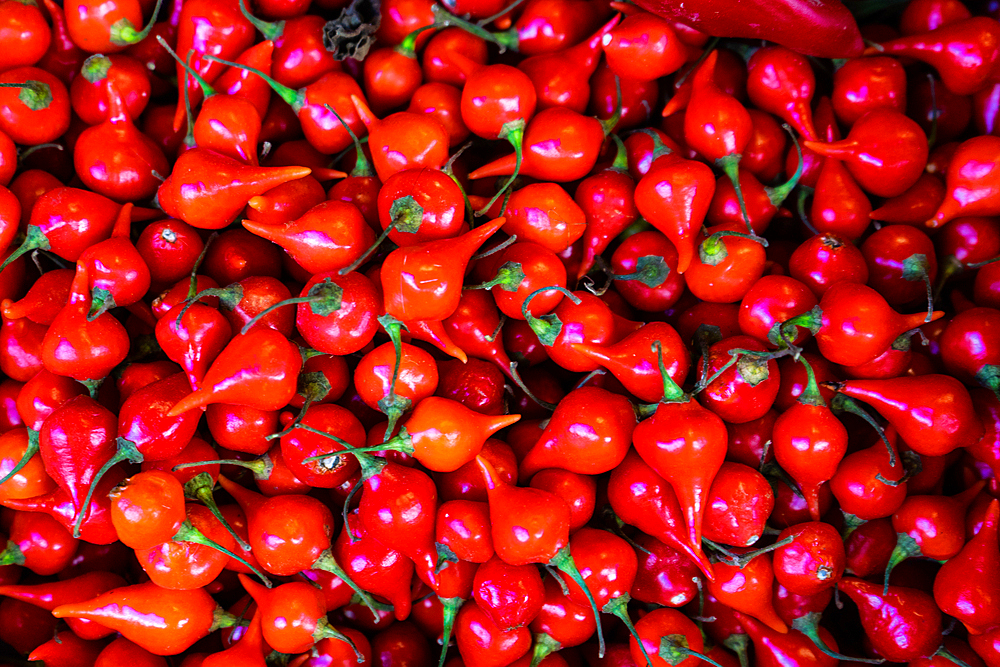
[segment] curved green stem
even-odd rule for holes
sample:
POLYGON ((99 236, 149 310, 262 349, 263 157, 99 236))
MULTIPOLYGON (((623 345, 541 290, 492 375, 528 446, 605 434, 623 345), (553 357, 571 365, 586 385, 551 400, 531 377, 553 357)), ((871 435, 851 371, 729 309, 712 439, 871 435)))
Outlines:
POLYGON ((562 322, 553 312, 537 317, 530 313, 529 308, 530 302, 537 296, 542 293, 554 290, 561 292, 576 305, 580 304, 581 300, 564 287, 553 285, 540 288, 531 293, 522 304, 522 314, 527 322, 544 346, 551 347, 562 330, 562 322))
POLYGON ((599 611, 592 595, 577 567, 568 547, 562 547, 548 563, 567 575, 580 587, 587 598, 592 610, 595 619, 599 646, 598 656, 603 657, 605 653, 605 644, 599 611))
POLYGON ((273 584, 260 570, 254 567, 241 557, 229 550, 223 547, 213 540, 209 538, 201 531, 192 525, 189 520, 185 520, 178 532, 171 539, 176 542, 188 542, 206 546, 226 555, 244 565, 259 578, 266 587, 271 588, 273 584))
POLYGON ((523 157, 523 139, 525 122, 522 118, 502 124, 498 138, 507 139, 515 151, 515 169, 504 185, 481 209, 475 212, 476 217, 485 215, 499 198, 507 192, 517 179, 522 165, 523 157))
POLYGON ((83 504, 79 509, 79 514, 73 526, 72 536, 79 539, 81 526, 89 512, 91 500, 96 489, 104 475, 115 465, 126 460, 134 464, 142 463, 144 459, 142 454, 131 441, 118 437, 117 442, 118 448, 116 452, 99 470, 92 480, 83 504))
POLYGON ((550 411, 554 411, 557 406, 539 398, 525 385, 517 370, 517 362, 511 362, 510 367, 510 374, 515 383, 526 395, 530 399, 538 405, 543 408, 550 411))
POLYGON ((39 452, 40 448, 39 432, 28 427, 28 444, 23 455, 16 465, 0 480, 0 487, 11 479, 26 466, 34 455, 39 452))

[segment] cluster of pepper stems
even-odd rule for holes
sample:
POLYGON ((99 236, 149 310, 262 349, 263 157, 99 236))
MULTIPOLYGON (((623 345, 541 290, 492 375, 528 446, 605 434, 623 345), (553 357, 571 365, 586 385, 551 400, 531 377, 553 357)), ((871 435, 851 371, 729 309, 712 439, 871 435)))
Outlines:
POLYGON ((697 667, 832 667, 842 661, 934 667, 1000 667, 1000 7, 949 0, 897 2, 662 0, 383 0, 375 41, 343 59, 333 38, 343 0, 177 0, 170 8, 140 0, 7 0, 0 4, 0 542, 0 631, 7 664, 183 666, 697 667))

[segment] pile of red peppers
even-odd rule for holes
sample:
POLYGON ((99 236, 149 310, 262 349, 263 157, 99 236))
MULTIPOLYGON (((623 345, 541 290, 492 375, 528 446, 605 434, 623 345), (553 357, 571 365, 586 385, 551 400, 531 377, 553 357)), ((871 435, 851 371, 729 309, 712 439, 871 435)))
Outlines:
POLYGON ((1000 3, 987 0, 381 0, 0 0, 0 667, 706 667, 830 667, 851 662, 932 667, 1000 667, 1000 3))

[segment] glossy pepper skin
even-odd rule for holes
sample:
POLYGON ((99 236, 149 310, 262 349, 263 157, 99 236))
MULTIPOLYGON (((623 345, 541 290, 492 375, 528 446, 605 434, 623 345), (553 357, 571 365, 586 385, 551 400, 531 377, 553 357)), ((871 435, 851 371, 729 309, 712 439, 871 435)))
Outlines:
POLYGON ((647 10, 712 35, 766 40, 780 44, 802 54, 825 58, 847 58, 860 56, 864 48, 858 26, 846 7, 838 0, 741 0, 735 9, 732 0, 688 0, 682 3, 666 0, 639 0, 638 5, 647 10))

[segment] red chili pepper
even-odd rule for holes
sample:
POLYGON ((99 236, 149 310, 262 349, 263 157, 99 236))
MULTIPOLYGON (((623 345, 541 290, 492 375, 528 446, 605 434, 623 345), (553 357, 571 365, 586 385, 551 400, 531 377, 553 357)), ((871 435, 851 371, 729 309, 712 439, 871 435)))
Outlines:
POLYGON ((98 622, 121 633, 127 638, 156 655, 175 655, 181 653, 215 629, 232 625, 236 619, 223 612, 205 590, 173 591, 161 588, 152 583, 145 583, 112 590, 83 602, 61 605, 51 612, 57 618, 84 618, 98 622))
POLYGON ((700 0, 679 5, 645 0, 639 6, 710 35, 769 40, 802 54, 821 57, 848 58, 859 56, 864 48, 856 22, 847 9, 838 0, 823 0, 819 2, 803 2, 799 0, 756 0, 746 5, 741 5, 738 12, 733 12, 730 4, 716 0, 700 0), (774 20, 774 16, 780 16, 782 20, 774 20))

